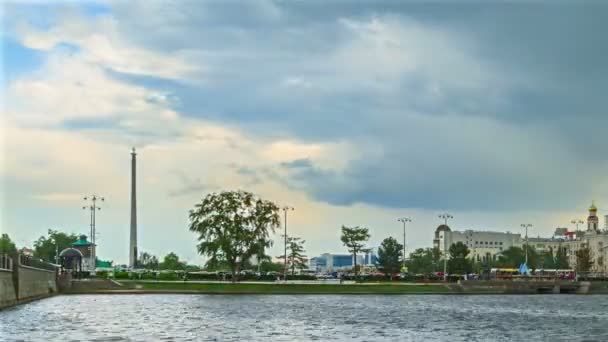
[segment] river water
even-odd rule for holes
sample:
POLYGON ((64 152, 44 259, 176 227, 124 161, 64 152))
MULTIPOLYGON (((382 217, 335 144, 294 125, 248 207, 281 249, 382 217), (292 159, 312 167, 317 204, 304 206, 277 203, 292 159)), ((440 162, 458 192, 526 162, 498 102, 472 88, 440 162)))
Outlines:
POLYGON ((545 295, 525 296, 509 296, 407 295, 403 296, 363 295, 318 295, 312 296, 260 295, 71 295, 55 297, 0 311, 0 341, 299 341, 321 340, 326 341, 608 341, 608 296, 545 295))

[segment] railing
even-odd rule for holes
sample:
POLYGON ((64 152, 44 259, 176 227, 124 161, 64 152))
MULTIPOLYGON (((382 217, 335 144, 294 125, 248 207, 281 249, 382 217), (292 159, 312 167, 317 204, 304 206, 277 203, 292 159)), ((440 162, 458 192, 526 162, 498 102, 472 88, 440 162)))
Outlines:
POLYGON ((13 262, 12 258, 7 255, 1 254, 0 255, 0 270, 11 271, 13 270, 13 262))
POLYGON ((19 257, 19 264, 23 266, 26 266, 45 270, 54 271, 56 270, 56 266, 55 266, 40 259, 33 258, 33 257, 20 254, 19 257))

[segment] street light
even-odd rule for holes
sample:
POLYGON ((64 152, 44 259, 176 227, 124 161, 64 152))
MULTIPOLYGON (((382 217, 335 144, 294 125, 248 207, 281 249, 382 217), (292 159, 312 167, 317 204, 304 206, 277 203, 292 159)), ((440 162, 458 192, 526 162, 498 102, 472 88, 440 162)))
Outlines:
POLYGON ((293 212, 294 208, 289 206, 285 206, 281 209, 284 211, 284 278, 283 278, 285 282, 287 279, 287 212, 292 210, 293 212))
POLYGON ((413 221, 409 218, 407 217, 397 218, 398 221, 403 223, 403 267, 404 271, 406 267, 406 224, 407 222, 411 222, 413 221))
POLYGON ((520 226, 524 228, 525 228, 526 250, 525 248, 525 264, 527 268, 528 258, 528 228, 534 227, 533 226, 533 225, 528 223, 526 224, 521 224, 520 226))
POLYGON ((85 210, 90 210, 90 231, 91 253, 91 272, 94 273, 95 271, 95 267, 96 255, 95 251, 96 221, 96 211, 101 210, 101 208, 97 205, 97 201, 105 202, 104 197, 94 194, 84 197, 83 199, 89 203, 81 208, 85 210))
POLYGON ((584 224, 584 221, 579 219, 575 219, 571 220, 571 223, 575 225, 576 226, 576 230, 578 233, 579 229, 579 224, 584 224))
MULTIPOLYGON (((444 232, 444 240, 443 238, 444 244, 444 281, 447 281, 447 262, 448 252, 446 244, 447 242, 447 238, 445 230, 444 232)), ((438 215, 439 218, 444 220, 444 225, 447 226, 448 220, 454 218, 451 214, 447 213, 443 213, 443 214, 438 215)))

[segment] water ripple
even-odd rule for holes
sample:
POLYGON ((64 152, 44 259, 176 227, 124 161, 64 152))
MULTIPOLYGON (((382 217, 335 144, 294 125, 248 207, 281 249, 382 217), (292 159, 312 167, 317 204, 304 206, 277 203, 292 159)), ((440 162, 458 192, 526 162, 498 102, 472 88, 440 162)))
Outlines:
POLYGON ((0 341, 257 341, 524 341, 608 341, 608 296, 488 296, 414 296, 345 296, 341 295, 325 296, 151 295, 79 295, 75 296, 60 296, 24 305, 0 312, 0 341))

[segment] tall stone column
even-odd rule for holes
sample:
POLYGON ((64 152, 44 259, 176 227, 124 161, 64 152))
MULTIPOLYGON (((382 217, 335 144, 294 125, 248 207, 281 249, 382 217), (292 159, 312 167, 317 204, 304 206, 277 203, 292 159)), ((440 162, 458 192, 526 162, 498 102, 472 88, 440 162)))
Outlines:
POLYGON ((130 233, 129 256, 129 267, 132 269, 137 266, 137 258, 138 254, 137 247, 137 221, 136 178, 136 153, 134 147, 131 152, 131 205, 130 228, 130 233))

